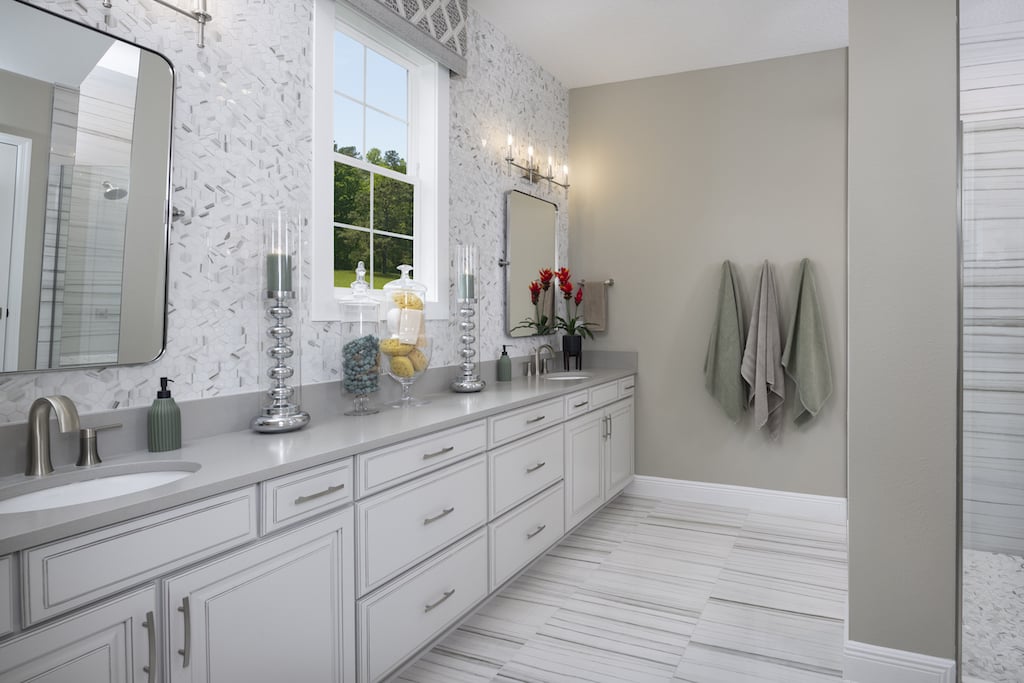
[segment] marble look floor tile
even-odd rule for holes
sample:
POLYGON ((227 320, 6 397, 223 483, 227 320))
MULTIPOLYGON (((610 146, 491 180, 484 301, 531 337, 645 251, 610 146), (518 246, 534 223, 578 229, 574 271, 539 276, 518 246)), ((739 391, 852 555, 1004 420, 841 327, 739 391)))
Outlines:
POLYGON ((554 550, 542 557, 525 572, 512 582, 502 589, 502 595, 509 598, 548 607, 560 607, 597 568, 599 563, 591 561, 559 556, 554 550))
POLYGON ((389 683, 485 683, 492 680, 497 674, 504 662, 498 663, 488 660, 484 653, 489 647, 476 648, 470 643, 462 643, 463 635, 459 635, 458 631, 445 638, 444 642, 428 651, 402 672, 388 679, 389 683), (462 652, 449 649, 449 642, 465 645, 462 652))
POLYGON ((712 657, 708 651, 716 651, 734 667, 741 658, 761 661, 790 669, 809 672, 822 676, 842 677, 843 620, 805 615, 750 605, 733 603, 711 598, 702 613, 676 676, 685 680, 692 677, 691 666, 707 666, 712 657))
POLYGON ((734 548, 715 586, 711 597, 725 601, 841 620, 845 618, 847 585, 845 525, 812 520, 765 515, 752 513, 736 540, 734 548))
POLYGON ((395 680, 404 683, 474 683, 487 680, 509 683, 555 683, 581 681, 607 683, 811 683, 840 681, 845 589, 845 525, 759 514, 720 506, 680 503, 622 496, 592 517, 395 680))
POLYGON ((755 656, 745 653, 717 649, 705 645, 691 643, 691 644, 671 683, 841 683, 842 677, 839 672, 825 672, 803 669, 791 662, 784 662, 755 656))
POLYGON ((539 636, 522 647, 515 658, 500 670, 494 681, 505 683, 564 683, 585 681, 589 683, 668 683, 673 672, 662 663, 640 657, 626 655, 596 647, 557 640, 546 636, 539 636))

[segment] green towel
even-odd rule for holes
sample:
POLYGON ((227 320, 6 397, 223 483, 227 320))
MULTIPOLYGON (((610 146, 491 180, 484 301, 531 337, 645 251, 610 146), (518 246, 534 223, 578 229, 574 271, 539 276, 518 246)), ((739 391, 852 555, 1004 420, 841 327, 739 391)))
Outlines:
POLYGON ((738 420, 746 408, 747 389, 740 373, 744 338, 738 279, 732 263, 726 260, 722 266, 720 286, 718 294, 716 315, 708 346, 704 369, 706 388, 722 407, 731 420, 738 420))
POLYGON ((807 422, 816 416, 831 394, 833 389, 825 323, 821 312, 810 260, 805 258, 801 261, 797 297, 781 362, 787 373, 795 382, 800 403, 800 409, 794 421, 799 424, 807 422))

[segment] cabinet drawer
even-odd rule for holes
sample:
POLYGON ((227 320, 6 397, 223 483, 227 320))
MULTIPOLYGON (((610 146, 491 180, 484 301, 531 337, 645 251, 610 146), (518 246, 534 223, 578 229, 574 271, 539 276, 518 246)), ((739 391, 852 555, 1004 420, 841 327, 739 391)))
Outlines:
POLYGON ((615 400, 619 397, 619 385, 618 381, 612 381, 590 389, 589 396, 590 404, 587 408, 592 409, 605 405, 615 400))
POLYGON ((358 602, 358 680, 373 682, 379 681, 485 597, 487 593, 487 540, 485 530, 480 530, 441 555, 380 591, 358 602))
POLYGON ((443 431, 396 445, 358 455, 358 486, 357 497, 362 497, 437 469, 467 456, 483 450, 486 446, 486 423, 482 420, 473 424, 443 431))
POLYGON ((257 535, 255 487, 249 487, 35 548, 22 553, 25 624, 30 625, 207 557, 254 539, 257 535))
POLYGON ((535 432, 540 431, 556 424, 564 419, 564 402, 561 397, 531 406, 522 408, 488 419, 489 427, 489 445, 493 447, 535 432))
POLYGON ((631 376, 618 380, 618 397, 623 398, 634 395, 635 391, 636 376, 631 376))
POLYGON ((565 414, 567 419, 587 412, 590 408, 589 391, 584 390, 570 395, 565 398, 565 414))
POLYGON ((358 588, 361 595, 377 587, 487 521, 487 462, 483 453, 465 462, 357 503, 356 508, 358 541, 360 549, 358 564, 358 588))
POLYGON ((11 556, 0 557, 0 637, 13 631, 14 626, 13 573, 11 556))
POLYGON ((350 502, 353 498, 352 489, 351 458, 269 480, 261 484, 262 502, 262 533, 266 534, 288 525, 350 502))
POLYGON ((490 462, 489 484, 490 490, 490 519, 495 518, 536 493, 562 479, 564 467, 563 449, 564 445, 563 431, 561 425, 492 451, 488 455, 490 462))
POLYGON ((494 590, 562 537, 564 530, 564 506, 563 485, 559 484, 548 491, 497 521, 490 524, 488 530, 490 545, 490 590, 494 590))

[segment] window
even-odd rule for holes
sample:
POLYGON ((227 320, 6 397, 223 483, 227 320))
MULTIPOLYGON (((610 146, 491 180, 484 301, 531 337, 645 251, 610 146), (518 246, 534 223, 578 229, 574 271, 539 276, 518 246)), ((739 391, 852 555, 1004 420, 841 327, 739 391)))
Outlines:
POLYGON ((365 261, 374 289, 398 277, 397 265, 411 262, 414 277, 428 287, 428 318, 447 318, 447 173, 448 71, 363 18, 343 2, 318 0, 316 19, 314 133, 314 214, 312 268, 312 299, 314 320, 338 319, 335 294, 343 294, 353 280, 357 261, 365 261))

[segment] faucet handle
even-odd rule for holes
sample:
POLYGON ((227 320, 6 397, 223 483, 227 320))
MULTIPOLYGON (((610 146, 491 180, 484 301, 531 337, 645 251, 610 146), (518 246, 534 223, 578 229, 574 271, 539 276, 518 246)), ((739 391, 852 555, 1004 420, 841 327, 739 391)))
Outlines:
POLYGON ((97 432, 121 427, 124 425, 119 423, 99 426, 95 427, 85 427, 80 430, 80 451, 78 460, 75 465, 78 467, 88 467, 96 465, 102 462, 98 453, 97 440, 97 432))

